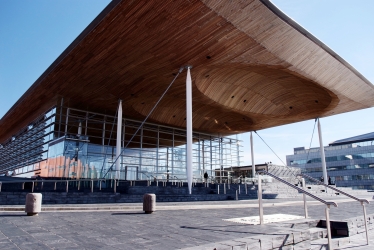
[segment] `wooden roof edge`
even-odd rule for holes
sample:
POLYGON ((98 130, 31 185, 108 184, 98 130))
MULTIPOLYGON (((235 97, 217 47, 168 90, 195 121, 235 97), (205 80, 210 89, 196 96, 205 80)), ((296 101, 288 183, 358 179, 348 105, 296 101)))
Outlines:
POLYGON ((309 32, 299 24, 279 9, 269 0, 260 0, 266 7, 281 19, 292 27, 306 37, 312 41, 317 45, 324 50, 341 63, 355 74, 362 80, 367 84, 373 87, 374 87, 374 85, 358 71, 350 64, 335 52, 329 47, 316 37, 309 32))
POLYGON ((98 15, 74 40, 55 60, 42 74, 29 88, 16 102, 7 112, 0 120, 0 126, 3 122, 22 101, 30 94, 64 59, 65 57, 69 55, 71 51, 73 51, 75 47, 79 45, 82 40, 92 31, 97 27, 100 23, 122 0, 112 0, 98 15))

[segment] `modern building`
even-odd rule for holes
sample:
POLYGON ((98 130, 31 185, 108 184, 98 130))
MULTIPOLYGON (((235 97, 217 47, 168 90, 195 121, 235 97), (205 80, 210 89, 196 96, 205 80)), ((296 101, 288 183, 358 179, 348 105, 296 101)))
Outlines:
POLYGON ((130 1, 113 0, 51 65, 0 120, 0 171, 18 176, 40 175, 44 177, 75 178, 105 178, 138 179, 169 177, 183 179, 191 175, 186 172, 192 165, 192 178, 202 178, 203 172, 210 171, 209 176, 214 176, 217 168, 222 169, 240 165, 240 143, 236 138, 236 134, 357 110, 374 106, 374 86, 338 55, 266 0, 241 1, 237 0, 151 1, 130 1))
MULTIPOLYGON (((324 147, 325 153, 326 166, 328 175, 331 179, 332 183, 334 183, 339 187, 351 187, 355 189, 374 189, 374 133, 370 133, 335 141, 324 147)), ((320 148, 314 148, 306 149, 303 147, 294 148, 294 154, 286 156, 288 166, 294 166, 302 168, 302 172, 319 179, 323 176, 321 163, 320 148)))

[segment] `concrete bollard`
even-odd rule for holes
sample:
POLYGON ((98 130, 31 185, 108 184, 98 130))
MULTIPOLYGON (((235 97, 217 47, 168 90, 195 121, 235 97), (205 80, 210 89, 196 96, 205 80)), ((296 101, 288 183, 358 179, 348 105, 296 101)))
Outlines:
POLYGON ((143 199, 143 212, 144 210, 146 214, 150 214, 155 211, 156 211, 156 195, 154 194, 144 194, 143 199))
POLYGON ((26 196, 25 212, 26 212, 28 216, 31 216, 38 215, 39 212, 41 212, 42 196, 42 194, 40 193, 28 193, 26 196))

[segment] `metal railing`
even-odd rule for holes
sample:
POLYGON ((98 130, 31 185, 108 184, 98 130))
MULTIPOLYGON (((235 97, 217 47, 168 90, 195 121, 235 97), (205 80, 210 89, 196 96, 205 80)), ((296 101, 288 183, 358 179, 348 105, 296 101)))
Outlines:
POLYGON ((0 191, 1 193, 3 184, 22 183, 22 190, 26 189, 25 188, 25 184, 27 183, 31 183, 31 192, 34 192, 36 186, 37 187, 38 182, 39 184, 40 182, 41 188, 39 189, 43 189, 44 183, 54 183, 54 187, 53 190, 57 190, 57 183, 66 183, 65 190, 67 193, 69 190, 69 184, 71 183, 75 183, 75 185, 79 191, 81 187, 81 183, 90 183, 89 185, 92 193, 93 191, 94 193, 94 187, 95 183, 97 183, 100 191, 102 188, 102 182, 106 183, 110 181, 111 187, 112 188, 113 186, 113 191, 116 192, 117 180, 97 179, 92 179, 64 180, 37 180, 30 179, 32 180, 24 180, 4 181, 0 182, 0 191), (114 186, 113 184, 111 181, 114 181, 114 186))
MULTIPOLYGON (((326 201, 310 193, 305 190, 305 185, 303 185, 304 190, 300 188, 291 183, 288 182, 275 175, 272 174, 264 170, 257 172, 259 173, 258 180, 258 190, 259 206, 260 224, 263 224, 263 214, 262 197, 261 176, 261 174, 265 174, 270 176, 282 183, 289 186, 294 189, 295 189, 304 194, 304 203, 305 215, 307 218, 307 212, 306 199, 305 195, 306 195, 326 205, 325 213, 326 219, 326 223, 328 239, 328 243, 329 249, 332 249, 331 244, 331 231, 330 227, 329 210, 331 205, 335 206, 335 207, 339 206, 334 202, 330 201, 326 201)), ((305 184, 304 178, 303 180, 303 184, 305 184)))
POLYGON ((367 217, 365 203, 367 204, 371 204, 370 203, 367 199, 361 199, 345 192, 338 189, 329 185, 327 185, 324 183, 308 175, 302 173, 298 175, 309 179, 315 182, 320 185, 333 190, 348 197, 357 201, 360 202, 363 208, 364 219, 365 223, 366 234, 367 244, 369 245, 368 229, 367 222, 367 217))

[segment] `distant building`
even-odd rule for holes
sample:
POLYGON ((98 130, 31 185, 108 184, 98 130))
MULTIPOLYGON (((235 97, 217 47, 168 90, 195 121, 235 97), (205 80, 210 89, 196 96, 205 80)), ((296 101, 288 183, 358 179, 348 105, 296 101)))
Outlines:
MULTIPOLYGON (((331 177, 331 181, 339 187, 351 187, 354 189, 374 189, 374 132, 331 142, 325 149, 327 171, 327 175, 331 177)), ((286 155, 287 165, 301 168, 303 173, 305 173, 313 177, 320 179, 322 175, 322 170, 320 152, 320 148, 305 149, 304 147, 294 148, 294 155, 286 155)))

